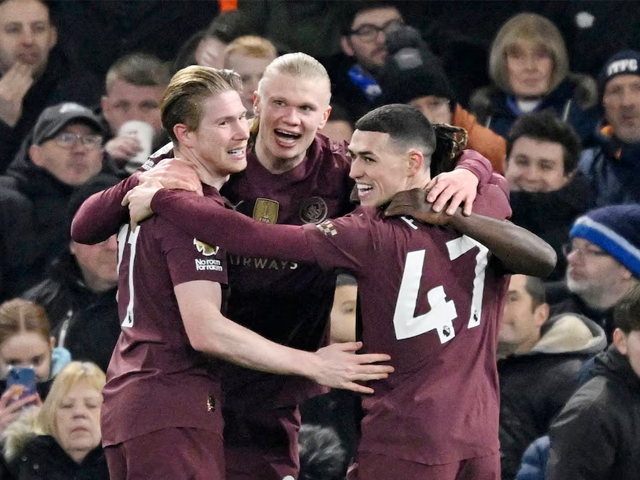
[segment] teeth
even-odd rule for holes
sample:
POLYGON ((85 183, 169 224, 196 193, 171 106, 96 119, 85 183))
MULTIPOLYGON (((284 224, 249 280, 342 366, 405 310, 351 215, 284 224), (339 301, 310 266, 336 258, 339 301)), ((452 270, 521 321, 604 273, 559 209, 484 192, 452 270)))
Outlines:
POLYGON ((279 130, 276 130, 276 132, 279 136, 280 135, 294 139, 300 138, 301 135, 293 133, 291 133, 279 130))
POLYGON ((240 154, 243 152, 243 149, 236 149, 228 151, 228 153, 233 155, 240 154))
POLYGON ((373 187, 368 185, 358 184, 357 185, 358 192, 364 193, 365 192, 372 190, 373 187))

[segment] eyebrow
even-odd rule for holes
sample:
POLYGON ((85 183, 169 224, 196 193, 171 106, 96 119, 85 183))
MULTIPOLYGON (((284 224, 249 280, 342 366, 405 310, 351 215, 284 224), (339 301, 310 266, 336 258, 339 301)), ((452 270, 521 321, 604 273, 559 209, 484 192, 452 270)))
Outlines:
POLYGON ((247 113, 245 109, 243 112, 242 112, 238 115, 230 115, 222 117, 217 118, 214 122, 219 123, 225 121, 232 121, 237 119, 242 116, 242 115, 247 113))
POLYGON ((375 154, 371 151, 367 150, 359 151, 355 151, 349 148, 348 147, 348 152, 356 156, 364 156, 366 155, 371 156, 375 156, 375 154))

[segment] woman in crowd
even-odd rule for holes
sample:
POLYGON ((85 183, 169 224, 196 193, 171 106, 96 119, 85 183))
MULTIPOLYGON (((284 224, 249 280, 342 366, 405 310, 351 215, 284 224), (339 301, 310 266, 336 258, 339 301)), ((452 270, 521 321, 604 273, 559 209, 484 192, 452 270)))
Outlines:
POLYGON ((0 432, 14 420, 18 417, 23 407, 30 404, 38 403, 47 396, 53 379, 70 361, 70 355, 67 350, 60 348, 55 348, 55 342, 51 335, 49 320, 44 310, 41 306, 29 301, 21 299, 12 299, 0 305, 0 370, 1 374, 0 385, 0 391, 4 392, 0 398, 0 432), (6 389, 6 379, 10 369, 17 366, 24 367, 31 367, 35 370, 37 394, 26 397, 14 402, 10 402, 20 395, 21 389, 16 385, 6 389))
POLYGON ((101 444, 100 414, 102 403, 101 390, 106 382, 106 375, 93 363, 74 361, 65 367, 54 380, 49 394, 41 407, 31 409, 5 431, 4 455, 8 465, 10 473, 15 480, 33 480, 37 479, 58 480, 67 480, 72 478, 78 480, 108 480, 109 476, 106 462, 101 444))
POLYGON ((492 44, 489 61, 489 74, 494 84, 478 90, 471 100, 471 109, 482 123, 505 138, 515 120, 523 114, 550 109, 554 111, 561 120, 570 123, 581 138, 584 146, 588 145, 598 120, 596 105, 598 100, 596 83, 591 77, 570 73, 568 55, 564 41, 557 27, 547 19, 534 13, 523 13, 513 17, 502 26, 492 44))

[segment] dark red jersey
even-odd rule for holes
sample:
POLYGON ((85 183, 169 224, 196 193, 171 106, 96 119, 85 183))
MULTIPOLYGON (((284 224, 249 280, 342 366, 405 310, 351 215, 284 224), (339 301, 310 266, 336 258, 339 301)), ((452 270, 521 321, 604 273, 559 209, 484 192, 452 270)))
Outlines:
MULTIPOLYGON (((102 428, 104 445, 116 444, 149 432, 169 427, 190 427, 222 432, 220 381, 214 362, 191 347, 183 324, 174 290, 175 286, 189 281, 204 280, 227 284, 226 251, 216 246, 203 243, 159 217, 153 217, 140 225, 134 232, 127 225, 123 225, 118 236, 119 264, 118 304, 122 330, 108 370, 108 381, 103 391, 102 428)), ((214 199, 223 210, 223 201, 216 189, 205 186, 205 195, 214 199)))
MULTIPOLYGON (((362 427, 361 451, 380 454, 426 464, 443 464, 497 453, 498 447, 498 385, 495 356, 499 317, 502 312, 507 276, 498 261, 479 243, 448 228, 420 224, 408 218, 385 219, 378 209, 360 209, 345 217, 303 227, 262 225, 230 212, 217 209, 208 200, 195 195, 167 191, 156 194, 152 204, 155 211, 205 239, 216 238, 231 250, 246 254, 268 252, 277 257, 318 262, 324 269, 345 268, 357 276, 363 341, 367 351, 390 354, 395 371, 388 379, 372 383, 375 395, 363 398, 366 414, 362 427), (210 219, 217 225, 212 229, 203 223, 210 219), (183 212, 190 212, 185 221, 183 212)), ((477 208, 482 214, 502 219, 510 215, 508 200, 498 181, 485 187, 477 200, 477 208)))
MULTIPOLYGON (((277 260, 266 256, 252 257, 229 255, 229 283, 228 316, 235 321, 276 342, 297 348, 313 351, 322 346, 332 305, 335 286, 335 274, 321 270, 317 265, 277 260)), ((317 224, 326 219, 343 215, 352 210, 349 196, 353 183, 348 176, 350 164, 346 151, 346 144, 332 144, 325 136, 317 135, 303 162, 290 171, 279 174, 270 173, 251 152, 246 170, 232 176, 221 192, 239 212, 262 222, 294 225, 317 224)), ((252 371, 232 365, 225 369, 224 384, 229 405, 250 403, 254 405, 269 406, 293 405, 324 390, 308 379, 278 376, 252 371)))
MULTIPOLYGON (((306 234, 318 262, 326 268, 344 267, 353 271, 357 277, 363 343, 367 351, 390 354, 395 371, 388 379, 370 383, 375 395, 362 397, 365 413, 359 450, 426 464, 442 464, 496 453, 498 449, 499 392, 495 357, 499 318, 502 312, 507 275, 483 245, 448 228, 424 225, 407 218, 384 219, 378 210, 358 209, 352 214, 340 219, 326 221, 316 227, 306 229, 306 234)), ((495 199, 507 202, 506 197, 500 192, 495 199)), ((495 208, 508 211, 508 205, 495 208)))

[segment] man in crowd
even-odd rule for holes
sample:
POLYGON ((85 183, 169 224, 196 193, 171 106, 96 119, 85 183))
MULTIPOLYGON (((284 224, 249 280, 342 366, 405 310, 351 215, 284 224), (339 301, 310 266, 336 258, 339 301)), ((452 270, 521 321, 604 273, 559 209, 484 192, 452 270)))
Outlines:
POLYGON ((603 480, 607 479, 630 480, 637 478, 640 461, 640 451, 637 440, 637 426, 640 421, 640 289, 637 285, 616 305, 614 315, 615 329, 613 335, 613 345, 605 352, 596 357, 592 371, 593 377, 574 394, 552 425, 550 431, 551 446, 546 476, 547 480, 562 480, 570 478, 577 480, 603 480))
POLYGON ((243 84, 242 101, 247 109, 249 118, 253 118, 254 114, 253 109, 253 104, 254 94, 258 88, 258 84, 263 75, 266 68, 277 56, 277 52, 275 47, 270 41, 265 38, 254 36, 242 36, 231 42, 226 48, 224 52, 224 68, 230 69, 240 74, 243 84))
POLYGON ((75 189, 102 171, 115 179, 115 167, 108 162, 104 162, 103 141, 105 135, 99 118, 84 106, 74 103, 64 103, 45 109, 40 116, 30 139, 30 146, 22 150, 6 176, 0 177, 0 285, 0 299, 13 298, 42 279, 51 260, 63 251, 68 241, 67 205, 75 189))
POLYGON ((564 278, 567 263, 562 254, 562 246, 569 241, 569 229, 577 217, 584 214, 592 205, 592 191, 585 175, 577 167, 581 149, 579 137, 570 125, 560 120, 551 112, 541 112, 521 116, 514 124, 507 137, 507 159, 505 176, 509 182, 511 191, 510 200, 513 211, 511 221, 539 236, 552 245, 558 256, 559 260, 554 271, 546 280, 557 281, 564 278))
MULTIPOLYGON (((363 401, 365 412, 355 469, 349 478, 370 479, 397 477, 411 479, 491 479, 499 472, 498 437, 498 401, 495 343, 507 269, 545 275, 553 268, 556 256, 550 247, 531 233, 505 222, 479 216, 432 214, 430 205, 424 205, 424 188, 430 181, 430 163, 437 144, 433 127, 417 109, 402 105, 390 105, 373 110, 358 121, 349 148, 352 159, 350 175, 356 182, 362 208, 345 217, 303 227, 263 225, 229 210, 217 211, 211 202, 196 195, 164 190, 155 195, 151 207, 157 214, 208 241, 219 232, 216 242, 244 255, 270 254, 277 258, 319 263, 326 270, 340 268, 352 271, 358 280, 363 340, 368 349, 390 352, 395 372, 390 381, 379 382, 373 396, 363 401), (415 188, 405 199, 410 205, 389 206, 389 214, 412 214, 450 228, 420 225, 406 217, 386 220, 380 208, 388 203, 397 192, 415 188), (458 395, 455 386, 464 383, 466 395, 458 395)), ((479 210, 501 219, 510 214, 506 193, 494 182, 481 191, 479 210)), ((144 203, 131 209, 135 219, 146 207, 157 187, 131 191, 129 200, 140 196, 144 203)))
POLYGON ((387 56, 387 51, 385 43, 386 34, 404 23, 402 16, 394 2, 376 1, 372 2, 353 2, 346 10, 343 16, 341 46, 344 54, 352 60, 351 65, 342 65, 337 67, 335 72, 330 72, 333 84, 333 102, 342 105, 356 119, 380 104, 380 96, 382 92, 375 77, 384 64, 387 56))
POLYGON ((100 83, 94 77, 72 69, 67 59, 58 51, 53 49, 57 42, 57 31, 51 20, 47 3, 42 0, 1 0, 0 5, 0 174, 3 174, 17 152, 21 142, 32 128, 41 112, 48 106, 64 101, 76 101, 90 106, 99 99, 100 83))
POLYGON ((546 435, 551 421, 578 387, 578 373, 584 362, 607 347, 604 331, 594 322, 576 314, 562 314, 549 319, 549 306, 546 302, 544 283, 540 278, 522 275, 513 275, 509 284, 504 312, 499 331, 498 356, 498 371, 500 382, 500 434, 502 479, 513 480, 519 468, 522 455, 529 444, 538 437, 546 435))
MULTIPOLYGON (((308 223, 317 224, 328 218, 342 216, 352 209, 349 199, 353 185, 348 176, 350 162, 344 144, 333 144, 317 133, 329 117, 330 81, 326 71, 313 57, 300 53, 280 56, 266 68, 255 99, 255 145, 248 154, 246 171, 232 176, 222 190, 237 211, 264 222, 300 225, 308 223)), ((262 479, 279 480, 288 475, 296 477, 298 470, 297 435, 300 422, 298 404, 323 392, 306 379, 270 375, 230 366, 225 369, 223 385, 226 389, 225 424, 227 475, 228 480, 262 479)), ((230 257, 229 283, 232 291, 228 305, 228 317, 270 339, 289 346, 314 351, 324 342, 335 289, 335 275, 312 265, 277 261, 269 257, 246 257, 234 255, 230 257)), ((125 193, 139 181, 135 175, 113 189, 92 198, 82 206, 74 222, 73 235, 78 242, 94 243, 115 232, 129 212, 120 205, 125 193)), ((489 162, 470 159, 459 162, 457 171, 440 176, 430 194, 434 200, 443 191, 436 203, 441 208, 452 197, 454 209, 461 201, 470 212, 477 182, 473 172, 485 182, 490 172, 489 162)), ((175 179, 194 176, 189 168, 186 173, 174 162, 171 167, 164 167, 162 163, 141 176, 159 176, 166 186, 176 185, 175 179)), ((174 155, 165 151, 154 159, 174 155)))
POLYGON ((608 59, 602 69, 598 80, 606 124, 597 136, 598 146, 584 152, 580 161, 579 168, 588 176, 597 207, 615 204, 630 203, 640 203, 640 191, 635 180, 640 177, 640 53, 632 50, 625 50, 614 55, 608 59))
MULTIPOLYGON (((206 244, 158 217, 133 229, 126 223, 120 228, 118 301, 122 332, 110 363, 108 383, 103 390, 102 425, 103 441, 112 479, 157 478, 222 480, 226 478, 222 436, 223 427, 219 364, 210 364, 210 355, 251 368, 282 374, 305 376, 327 386, 367 393, 371 390, 353 382, 386 377, 393 368, 369 364, 390 359, 385 355, 352 355, 362 345, 357 343, 336 344, 311 353, 276 344, 227 319, 222 313, 223 286, 228 282, 226 252, 214 243, 206 244), (149 408, 150 398, 155 407, 149 408)), ((195 66, 180 70, 170 82, 161 104, 163 124, 173 142, 175 154, 194 166, 203 185, 204 194, 224 210, 224 202, 218 191, 232 173, 238 173, 246 168, 246 149, 249 132, 245 110, 240 99, 241 83, 237 73, 195 66)))
POLYGON ((613 327, 613 307, 633 288, 640 283, 640 205, 631 204, 627 205, 615 205, 592 210, 576 220, 570 231, 570 242, 565 252, 568 263, 566 278, 567 292, 560 302, 552 304, 551 313, 579 313, 593 320, 605 329, 609 343, 612 339, 613 327))
POLYGON ((134 53, 120 58, 111 66, 106 76, 106 95, 101 98, 102 113, 110 129, 110 138, 105 145, 105 150, 120 166, 124 166, 142 149, 142 145, 137 136, 124 133, 120 134, 120 128, 127 122, 133 120, 142 121, 153 127, 155 143, 159 142, 166 143, 166 137, 158 138, 162 129, 160 114, 160 101, 170 78, 169 67, 158 58, 148 54, 134 53))

